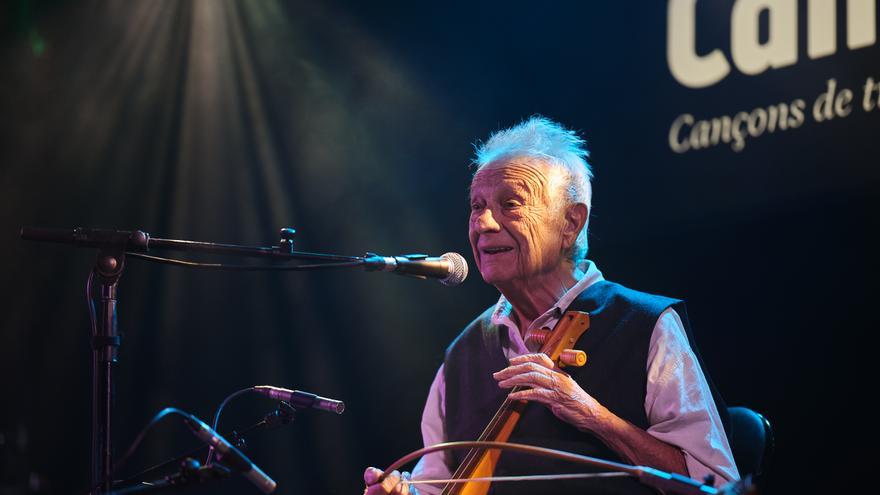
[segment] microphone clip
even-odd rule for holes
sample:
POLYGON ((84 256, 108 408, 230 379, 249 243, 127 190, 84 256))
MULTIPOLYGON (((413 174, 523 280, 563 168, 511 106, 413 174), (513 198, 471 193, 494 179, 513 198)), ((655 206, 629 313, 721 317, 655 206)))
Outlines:
POLYGON ((199 461, 190 457, 186 457, 180 464, 180 470, 176 473, 166 478, 172 485, 178 486, 197 483, 204 483, 205 481, 217 479, 226 479, 232 477, 232 471, 224 465, 218 463, 202 466, 199 461))
POLYGON ((297 409, 287 402, 283 401, 279 401, 277 408, 265 416, 263 420, 266 428, 269 429, 274 429, 292 423, 295 419, 297 409))
POLYGON ((429 255, 420 253, 391 256, 384 256, 374 253, 369 252, 364 255, 364 266, 367 271, 383 271, 394 272, 399 275, 422 280, 427 280, 428 276, 409 273, 402 271, 398 271, 398 267, 407 262, 428 260, 429 255))

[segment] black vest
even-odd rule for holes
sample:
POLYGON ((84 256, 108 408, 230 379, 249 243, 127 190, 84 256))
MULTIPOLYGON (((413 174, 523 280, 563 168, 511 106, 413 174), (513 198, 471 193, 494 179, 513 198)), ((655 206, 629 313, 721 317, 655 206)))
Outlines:
MULTIPOLYGON (((616 415, 645 430, 649 427, 644 406, 647 383, 646 363, 651 335, 661 313, 671 306, 679 314, 696 355, 683 301, 633 291, 615 283, 600 281, 587 288, 567 309, 590 313, 590 327, 574 347, 587 352, 588 360, 584 367, 566 369, 582 388, 616 415)), ((447 436, 449 441, 477 440, 509 391, 500 389, 491 374, 508 366, 501 347, 508 333, 491 324, 491 308, 468 325, 447 350, 444 364, 446 389, 445 403, 447 436)), ((624 461, 590 433, 582 432, 560 420, 541 404, 528 404, 509 441, 542 446, 620 462, 624 461)), ((538 481, 493 483, 493 494, 522 493, 587 493, 620 494, 654 493, 633 480, 618 478, 572 481, 538 481)), ((584 466, 509 452, 504 452, 495 475, 541 474, 590 471, 584 466)), ((710 381, 710 387, 726 428, 726 410, 710 381)), ((452 470, 460 464, 466 451, 452 451, 452 470)))

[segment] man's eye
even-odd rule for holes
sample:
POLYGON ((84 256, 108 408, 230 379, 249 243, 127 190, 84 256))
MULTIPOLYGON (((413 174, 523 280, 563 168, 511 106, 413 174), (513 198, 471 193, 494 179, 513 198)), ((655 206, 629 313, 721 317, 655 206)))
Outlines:
POLYGON ((521 202, 514 200, 509 200, 504 203, 505 208, 515 208, 521 206, 521 202))
POLYGON ((471 203, 471 210, 474 211, 481 209, 481 205, 478 203, 471 203))

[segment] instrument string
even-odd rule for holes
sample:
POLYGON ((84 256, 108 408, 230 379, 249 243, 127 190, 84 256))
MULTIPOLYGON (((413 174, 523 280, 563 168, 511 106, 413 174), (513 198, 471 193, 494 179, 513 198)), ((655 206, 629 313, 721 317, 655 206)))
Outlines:
POLYGON ((629 477, 634 476, 630 473, 618 472, 608 472, 606 473, 574 473, 558 474, 524 475, 496 476, 467 478, 429 479, 425 480, 405 479, 401 478, 398 484, 407 484, 411 485, 428 484, 456 484, 472 482, 501 482, 524 481, 543 481, 560 480, 619 477, 629 477))

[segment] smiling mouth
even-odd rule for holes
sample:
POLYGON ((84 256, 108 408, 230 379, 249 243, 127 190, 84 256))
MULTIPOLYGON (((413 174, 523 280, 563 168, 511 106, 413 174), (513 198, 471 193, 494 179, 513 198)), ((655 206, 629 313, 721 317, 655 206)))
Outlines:
POLYGON ((488 248, 483 248, 482 251, 485 254, 490 255, 494 255, 503 253, 511 251, 513 249, 510 247, 492 247, 488 248))

